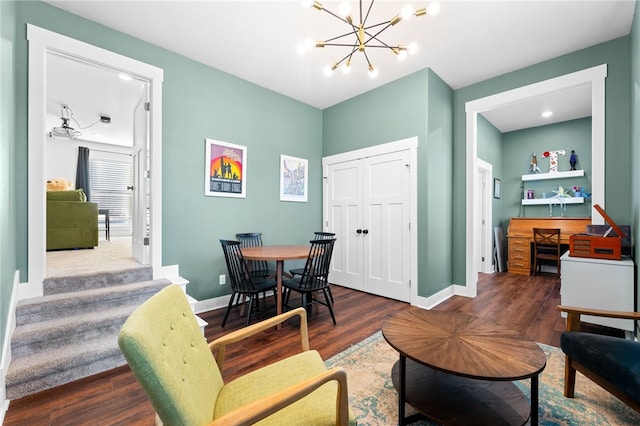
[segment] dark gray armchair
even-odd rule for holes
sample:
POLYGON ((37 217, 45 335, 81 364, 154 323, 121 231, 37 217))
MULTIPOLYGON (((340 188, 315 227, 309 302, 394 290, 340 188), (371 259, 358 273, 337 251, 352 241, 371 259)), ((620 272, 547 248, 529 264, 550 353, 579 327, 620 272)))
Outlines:
POLYGON ((564 397, 574 398, 576 370, 580 372, 639 413, 640 411, 640 343, 633 340, 584 332, 580 332, 580 315, 586 315, 626 319, 640 320, 640 312, 622 312, 580 308, 564 306, 558 306, 559 310, 567 313, 567 330, 561 334, 561 348, 566 355, 565 370, 564 397))

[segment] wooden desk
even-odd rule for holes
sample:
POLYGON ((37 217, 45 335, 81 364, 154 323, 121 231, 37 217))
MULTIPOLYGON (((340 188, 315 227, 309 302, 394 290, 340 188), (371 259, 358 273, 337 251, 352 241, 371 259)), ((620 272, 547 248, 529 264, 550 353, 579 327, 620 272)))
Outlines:
MULTIPOLYGON (((241 249, 244 258, 248 260, 259 260, 276 261, 277 302, 276 307, 278 316, 282 311, 282 279, 285 260, 306 259, 309 254, 309 246, 276 245, 268 246, 245 247, 241 249)), ((277 328, 280 329, 282 325, 278 325, 277 328)))
POLYGON ((447 425, 496 425, 524 425, 529 417, 532 425, 538 425, 538 376, 546 366, 546 356, 537 344, 518 332, 483 319, 454 312, 427 310, 416 310, 397 313, 385 321, 382 328, 383 336, 390 345, 399 352, 399 360, 392 369, 392 381, 399 394, 399 424, 403 425, 419 419, 412 416, 405 418, 405 401, 426 417, 447 425), (528 399, 511 381, 531 378, 531 405, 528 399))
POLYGON ((569 239, 571 235, 578 234, 586 232, 586 226, 591 224, 591 218, 566 218, 562 217, 558 218, 548 217, 550 218, 511 218, 507 235, 508 241, 508 272, 513 273, 527 275, 531 275, 531 244, 533 241, 533 228, 561 228, 560 244, 569 245, 569 239))

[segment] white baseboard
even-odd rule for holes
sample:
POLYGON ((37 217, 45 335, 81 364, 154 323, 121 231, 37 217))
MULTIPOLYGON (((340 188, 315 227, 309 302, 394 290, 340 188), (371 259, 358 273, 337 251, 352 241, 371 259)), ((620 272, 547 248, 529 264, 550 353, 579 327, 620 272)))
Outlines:
POLYGON ((12 291, 7 318, 7 323, 5 331, 5 338, 2 350, 2 355, 0 359, 0 424, 3 424, 5 415, 9 405, 9 400, 6 399, 6 378, 10 362, 11 362, 11 341, 12 335, 15 329, 15 312, 18 299, 18 286, 22 284, 19 283, 19 271, 15 271, 12 291))
POLYGON ((431 309, 455 295, 467 297, 475 297, 475 295, 471 295, 468 290, 466 286, 457 285, 453 284, 445 288, 437 293, 433 295, 428 297, 424 297, 418 296, 418 302, 416 306, 425 309, 431 309))
POLYGON ((198 314, 209 311, 222 308, 226 308, 229 302, 231 295, 222 296, 210 299, 206 299, 201 301, 197 301, 193 306, 194 312, 198 314))

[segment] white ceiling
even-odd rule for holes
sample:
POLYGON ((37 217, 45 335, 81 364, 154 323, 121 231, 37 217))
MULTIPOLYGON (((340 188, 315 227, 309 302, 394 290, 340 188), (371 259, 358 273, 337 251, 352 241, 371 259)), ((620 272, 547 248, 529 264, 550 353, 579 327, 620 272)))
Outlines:
MULTIPOLYGON (((634 0, 476 1, 441 1, 440 14, 402 21, 380 35, 380 39, 390 45, 407 44, 415 40, 419 45, 419 52, 400 63, 387 49, 367 49, 370 60, 379 70, 378 79, 369 79, 362 54, 355 54, 350 75, 337 72, 329 79, 322 74, 325 65, 338 61, 348 53, 348 48, 325 47, 299 56, 296 46, 306 38, 326 39, 348 32, 349 26, 325 12, 303 7, 299 1, 274 1, 264 0, 242 1, 181 1, 161 0, 127 1, 89 0, 76 1, 48 0, 50 4, 190 58, 315 107, 323 109, 424 68, 430 68, 450 86, 456 89, 593 45, 629 34, 635 5, 634 0)), ((496 112, 488 118, 501 130, 535 126, 543 123, 525 120, 529 116, 538 120, 542 107, 553 106, 550 99, 538 99, 542 103, 518 110, 512 109, 510 118, 496 112), (521 121, 513 125, 514 117, 521 121)), ((378 0, 372 7, 368 24, 386 21, 398 13, 404 1, 378 0)), ((579 107, 579 112, 555 113, 554 117, 577 118, 584 115, 585 92, 557 95, 568 111, 579 107), (577 102, 568 102, 574 94, 578 96, 577 102)), ((338 1, 324 1, 324 8, 337 12, 338 1)), ((358 3, 351 0, 354 20, 358 21, 358 3)), ((409 1, 415 8, 426 7, 428 2, 409 1)), ((364 1, 365 11, 370 2, 364 1)))

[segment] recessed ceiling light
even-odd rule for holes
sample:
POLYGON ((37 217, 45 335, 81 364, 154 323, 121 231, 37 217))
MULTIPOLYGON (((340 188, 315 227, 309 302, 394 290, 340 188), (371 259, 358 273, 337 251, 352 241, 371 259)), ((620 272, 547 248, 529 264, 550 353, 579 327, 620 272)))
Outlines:
POLYGON ((542 117, 547 118, 551 117, 553 113, 551 112, 553 111, 546 111, 542 113, 542 117))

